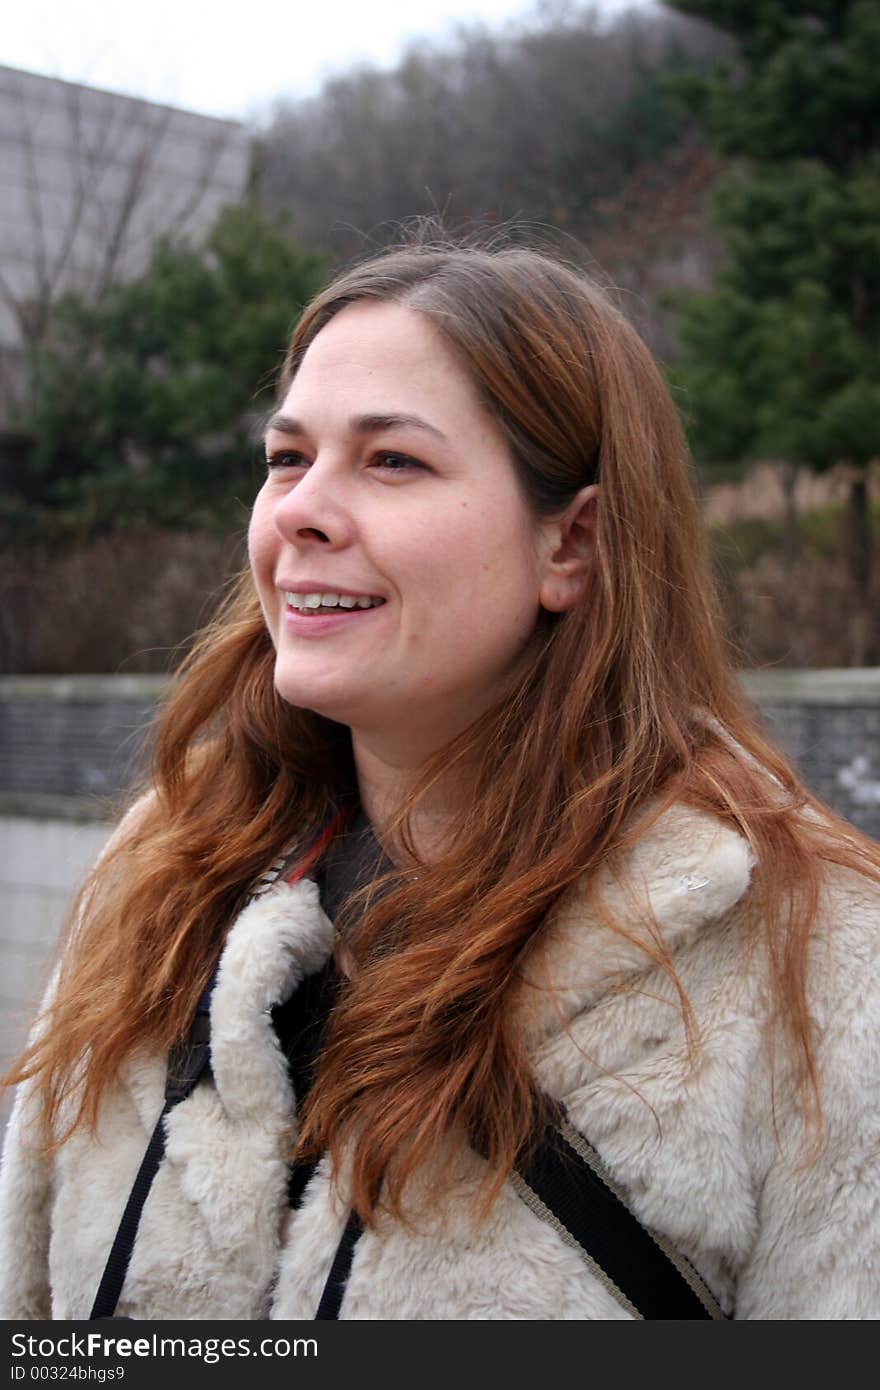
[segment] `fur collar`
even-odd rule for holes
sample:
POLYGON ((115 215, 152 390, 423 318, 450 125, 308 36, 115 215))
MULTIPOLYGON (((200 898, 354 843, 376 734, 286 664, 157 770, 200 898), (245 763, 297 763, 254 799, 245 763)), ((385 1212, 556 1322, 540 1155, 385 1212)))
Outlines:
MULTIPOLYGON (((526 971, 519 1008, 526 1033, 535 1043, 605 994, 651 966, 645 949, 675 953, 737 904, 749 886, 754 857, 744 837, 712 817, 677 803, 661 813, 616 868, 600 875, 600 907, 588 905, 584 882, 576 883, 552 913, 526 971)), ((282 882, 245 908, 233 925, 224 951, 212 1002, 212 1064, 218 1093, 240 1108, 264 1114, 268 1096, 277 1093, 284 1066, 274 1035, 269 1011, 305 976, 317 970, 332 951, 333 927, 320 906, 316 883, 304 880, 291 885, 282 882)))
POLYGON ((302 979, 318 970, 331 954, 334 928, 320 906, 317 884, 307 879, 290 885, 282 882, 252 902, 238 915, 224 948, 211 1000, 211 1065, 218 1095, 234 1112, 234 1119, 265 1121, 267 1113, 288 1090, 287 1067, 276 1039, 270 1009, 287 999, 302 979))

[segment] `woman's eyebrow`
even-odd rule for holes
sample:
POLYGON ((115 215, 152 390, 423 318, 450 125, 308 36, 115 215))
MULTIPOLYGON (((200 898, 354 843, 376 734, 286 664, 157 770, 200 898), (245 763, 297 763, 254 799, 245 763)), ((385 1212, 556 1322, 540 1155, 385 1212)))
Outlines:
MULTIPOLYGON (((424 419, 414 414, 395 412, 381 412, 357 415, 351 418, 349 424, 351 431, 358 434, 368 434, 377 433, 397 427, 408 427, 423 430, 448 443, 448 439, 441 431, 424 419)), ((302 421, 282 413, 276 413, 270 417, 265 428, 265 432, 275 431, 282 434, 303 436, 307 431, 302 421)))

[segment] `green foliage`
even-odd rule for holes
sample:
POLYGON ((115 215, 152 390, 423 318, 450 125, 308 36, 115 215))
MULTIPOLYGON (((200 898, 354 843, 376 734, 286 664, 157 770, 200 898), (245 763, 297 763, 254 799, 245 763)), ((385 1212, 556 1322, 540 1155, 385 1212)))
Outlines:
POLYGON ((719 150, 727 155, 744 155, 762 162, 814 157, 832 168, 845 169, 857 163, 868 143, 876 141, 876 113, 880 104, 880 11, 875 0, 668 0, 670 7, 713 24, 738 41, 740 63, 718 68, 712 80, 689 74, 681 87, 719 150))
POLYGON ((673 7, 716 24, 739 42, 738 60, 707 75, 687 74, 678 89, 722 153, 740 161, 719 189, 715 214, 729 253, 713 294, 679 296, 681 356, 674 378, 687 395, 696 454, 703 461, 781 456, 822 470, 844 460, 862 467, 880 454, 880 125, 880 12, 874 0, 669 0, 673 7))
POLYGON ((299 309, 321 286, 329 268, 324 256, 295 247, 282 228, 247 206, 229 208, 220 216, 204 248, 160 245, 145 275, 133 282, 114 285, 97 305, 71 296, 57 305, 48 346, 33 360, 29 407, 21 427, 36 440, 28 468, 19 472, 14 493, 4 500, 7 517, 23 505, 58 513, 90 528, 149 522, 188 527, 236 523, 253 492, 255 427, 299 309))

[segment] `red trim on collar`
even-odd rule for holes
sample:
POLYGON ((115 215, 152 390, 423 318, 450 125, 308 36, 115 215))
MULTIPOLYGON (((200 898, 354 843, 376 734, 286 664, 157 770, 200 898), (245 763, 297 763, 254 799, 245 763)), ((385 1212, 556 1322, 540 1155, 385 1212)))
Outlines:
POLYGON ((349 819, 349 813, 340 810, 322 829, 293 865, 282 875, 283 881, 292 884, 301 880, 320 857, 326 846, 349 819))

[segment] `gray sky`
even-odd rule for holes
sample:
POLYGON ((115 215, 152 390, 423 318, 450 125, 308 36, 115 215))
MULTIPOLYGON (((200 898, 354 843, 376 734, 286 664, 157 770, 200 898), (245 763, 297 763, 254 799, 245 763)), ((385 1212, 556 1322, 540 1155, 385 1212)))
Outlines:
MULTIPOLYGON (((277 96, 309 95, 329 76, 363 62, 391 66, 409 39, 441 37, 457 24, 482 22, 494 28, 535 11, 533 0, 385 0, 235 0, 51 0, 13 0, 5 6, 0 33, 0 63, 218 115, 241 118, 265 111, 277 96)), ((627 0, 599 0, 595 7, 603 14, 627 7, 627 0)), ((565 8, 552 2, 547 8, 565 8)))

